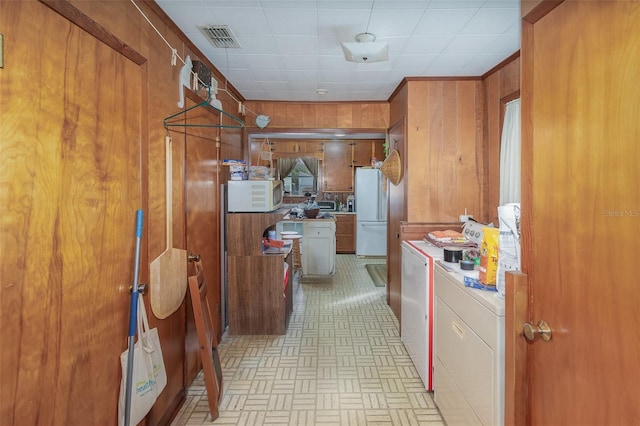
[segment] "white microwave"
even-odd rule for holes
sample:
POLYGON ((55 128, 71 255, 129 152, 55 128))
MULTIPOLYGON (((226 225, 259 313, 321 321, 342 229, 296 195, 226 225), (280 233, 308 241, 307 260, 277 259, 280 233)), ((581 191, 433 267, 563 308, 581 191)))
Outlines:
POLYGON ((228 182, 227 196, 228 200, 227 210, 230 212, 270 212, 276 210, 282 204, 283 196, 283 188, 282 181, 278 180, 232 180, 228 182))

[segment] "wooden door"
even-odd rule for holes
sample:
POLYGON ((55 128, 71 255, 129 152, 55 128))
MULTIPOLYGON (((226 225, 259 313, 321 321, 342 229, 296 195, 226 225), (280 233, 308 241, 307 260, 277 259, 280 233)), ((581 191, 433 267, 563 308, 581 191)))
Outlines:
POLYGON ((529 278, 529 322, 545 320, 552 328, 552 338, 548 343, 538 339, 528 345, 528 364, 529 425, 637 425, 640 420, 640 333, 637 231, 640 224, 640 124, 640 36, 640 2, 566 1, 532 23, 523 22, 522 71, 523 131, 523 206, 524 270, 529 278))
POLYGON ((135 211, 142 208, 145 212, 139 281, 148 282, 148 257, 146 252, 148 229, 146 151, 146 130, 142 123, 148 112, 142 99, 147 85, 145 59, 128 47, 128 57, 111 47, 117 39, 65 1, 50 6, 68 12, 69 20, 39 2, 1 2, 0 27, 4 37, 4 63, 0 73, 0 210, 0 361, 0 425, 81 425, 117 425, 117 406, 120 381, 120 353, 126 348, 130 298, 129 286, 133 278, 135 238, 135 211))
POLYGON ((398 151, 404 168, 403 177, 397 186, 387 181, 388 195, 388 203, 387 246, 387 302, 399 321, 401 317, 401 269, 400 222, 406 220, 407 211, 405 198, 407 177, 405 150, 405 122, 403 118, 389 130, 389 136, 390 150, 394 149, 398 151))

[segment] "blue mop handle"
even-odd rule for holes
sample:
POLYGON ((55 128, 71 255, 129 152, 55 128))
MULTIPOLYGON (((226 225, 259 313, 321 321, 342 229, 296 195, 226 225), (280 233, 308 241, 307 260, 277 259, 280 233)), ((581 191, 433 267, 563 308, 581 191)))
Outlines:
POLYGON ((143 210, 136 210, 136 242, 134 266, 134 274, 132 288, 132 294, 130 311, 131 313, 129 321, 129 332, 128 336, 131 337, 135 336, 136 332, 138 297, 138 281, 139 273, 140 251, 143 223, 143 210))
POLYGON ((125 400, 125 416, 124 420, 126 426, 130 426, 131 399, 134 353, 134 341, 136 333, 138 299, 139 295, 138 290, 138 283, 140 256, 140 251, 143 223, 143 210, 136 210, 136 242, 134 266, 134 273, 131 298, 128 339, 128 355, 125 400))

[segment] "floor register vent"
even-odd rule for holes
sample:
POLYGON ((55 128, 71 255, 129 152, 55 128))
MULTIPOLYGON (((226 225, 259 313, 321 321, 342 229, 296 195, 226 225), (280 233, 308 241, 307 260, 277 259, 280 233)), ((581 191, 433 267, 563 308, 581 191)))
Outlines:
POLYGON ((230 28, 226 25, 220 25, 216 26, 202 26, 197 28, 201 31, 214 47, 219 48, 241 48, 240 44, 239 44, 230 28))

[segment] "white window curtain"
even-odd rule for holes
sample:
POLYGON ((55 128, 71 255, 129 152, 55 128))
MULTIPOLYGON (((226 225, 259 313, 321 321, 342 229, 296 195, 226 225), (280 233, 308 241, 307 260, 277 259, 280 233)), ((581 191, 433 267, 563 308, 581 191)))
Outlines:
POLYGON ((519 203, 521 196, 521 143, 520 120, 520 99, 516 99, 506 104, 505 114, 501 139, 500 160, 500 205, 511 203, 519 203))

